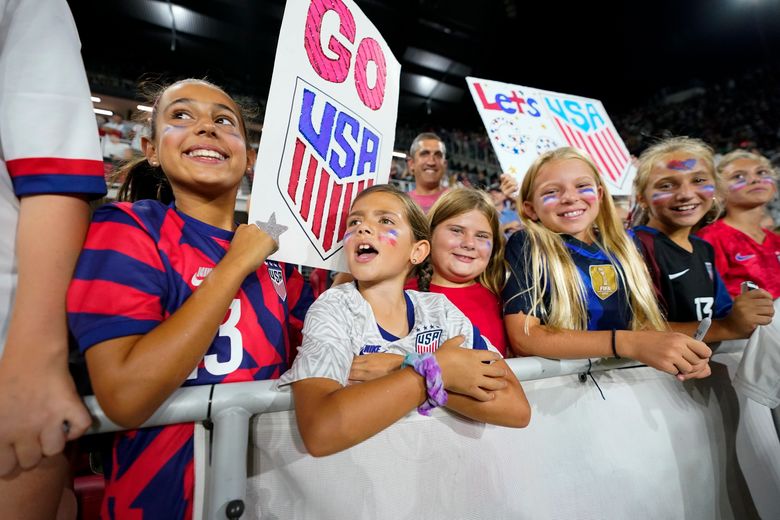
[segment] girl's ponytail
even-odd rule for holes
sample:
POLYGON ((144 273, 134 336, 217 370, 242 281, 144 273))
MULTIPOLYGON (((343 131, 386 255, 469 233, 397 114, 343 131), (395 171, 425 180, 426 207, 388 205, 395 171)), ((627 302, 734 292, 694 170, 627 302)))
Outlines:
POLYGON ((172 189, 160 166, 151 166, 145 156, 131 160, 119 167, 115 174, 115 178, 124 179, 117 195, 117 201, 125 201, 134 202, 139 200, 148 199, 158 200, 164 204, 170 204, 174 199, 172 189))
POLYGON ((429 256, 414 270, 412 275, 417 277, 418 290, 422 292, 430 292, 430 285, 433 273, 433 267, 429 256))

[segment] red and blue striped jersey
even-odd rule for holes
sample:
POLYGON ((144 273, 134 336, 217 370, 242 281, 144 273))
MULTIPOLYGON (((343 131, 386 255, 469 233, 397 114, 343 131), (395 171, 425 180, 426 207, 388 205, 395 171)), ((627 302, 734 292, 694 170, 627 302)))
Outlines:
MULTIPOLYGON (((157 201, 146 200, 134 203, 116 203, 101 207, 95 214, 68 293, 68 321, 82 351, 112 338, 148 333, 179 308, 226 253, 234 233, 201 222, 157 201)), ((289 368, 299 339, 304 315, 312 301, 311 293, 294 266, 268 261, 244 280, 204 358, 182 386, 187 386, 277 378, 289 368)), ((146 428, 120 433, 115 440, 103 508, 104 518, 183 518, 191 516, 193 481, 193 424, 146 428)))

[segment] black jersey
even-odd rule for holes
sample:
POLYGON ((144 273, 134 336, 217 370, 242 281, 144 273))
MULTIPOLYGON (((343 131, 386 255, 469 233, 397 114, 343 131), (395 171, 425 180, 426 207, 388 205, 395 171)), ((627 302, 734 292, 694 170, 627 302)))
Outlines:
POLYGON ((667 235, 656 229, 645 226, 634 227, 635 236, 648 266, 658 297, 668 321, 677 322, 701 321, 705 317, 716 319, 725 317, 731 311, 732 301, 721 278, 714 266, 714 250, 709 243, 693 235, 689 237, 694 251, 689 252, 672 241, 667 235))

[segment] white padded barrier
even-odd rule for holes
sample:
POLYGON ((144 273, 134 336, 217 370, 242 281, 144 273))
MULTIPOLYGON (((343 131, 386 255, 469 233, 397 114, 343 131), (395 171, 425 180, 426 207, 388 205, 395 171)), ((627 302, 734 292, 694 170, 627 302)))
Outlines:
MULTIPOLYGON (((315 459, 306 454, 296 428, 289 393, 272 391, 270 381, 186 388, 176 392, 145 425, 150 426, 210 418, 216 424, 206 479, 198 483, 205 497, 204 518, 225 518, 225 505, 233 499, 246 500, 245 518, 278 519, 565 519, 707 519, 780 518, 780 445, 771 413, 764 407, 754 407, 736 395, 730 382, 741 355, 740 343, 720 347, 712 362, 713 376, 701 381, 680 383, 673 377, 631 362, 594 363, 592 372, 607 400, 603 400, 592 380, 578 377, 589 365, 587 360, 556 361, 537 358, 512 359, 507 361, 521 380, 534 410, 529 428, 518 430, 474 423, 439 409, 429 419, 414 413, 361 444, 336 455, 315 459), (249 433, 244 425, 252 414, 249 433)), ((92 396, 86 401, 96 420, 95 432, 120 429, 107 419, 92 396)))
MULTIPOLYGON (((593 374, 606 397, 604 401, 590 378, 582 383, 577 375, 560 376, 522 383, 534 410, 529 428, 518 430, 474 423, 438 409, 430 419, 414 413, 350 450, 319 459, 308 456, 298 435, 293 412, 277 412, 255 417, 251 423, 252 448, 247 488, 248 518, 269 519, 599 519, 702 519, 759 518, 737 461, 735 446, 739 407, 728 373, 739 362, 740 352, 716 354, 711 378, 680 384, 675 378, 644 366, 593 374)), ((762 423, 777 441, 771 417, 762 423)))

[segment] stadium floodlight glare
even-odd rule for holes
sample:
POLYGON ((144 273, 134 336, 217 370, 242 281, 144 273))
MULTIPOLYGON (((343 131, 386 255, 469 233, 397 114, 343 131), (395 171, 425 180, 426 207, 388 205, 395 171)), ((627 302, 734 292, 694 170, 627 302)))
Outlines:
POLYGON ((94 113, 101 115, 110 116, 114 115, 112 111, 98 108, 93 108, 94 113))
POLYGON ((140 104, 138 104, 136 108, 141 111, 148 112, 152 112, 153 110, 153 108, 149 106, 140 104))
POLYGON ((91 100, 93 103, 97 103, 101 102, 101 97, 91 96, 91 100))

